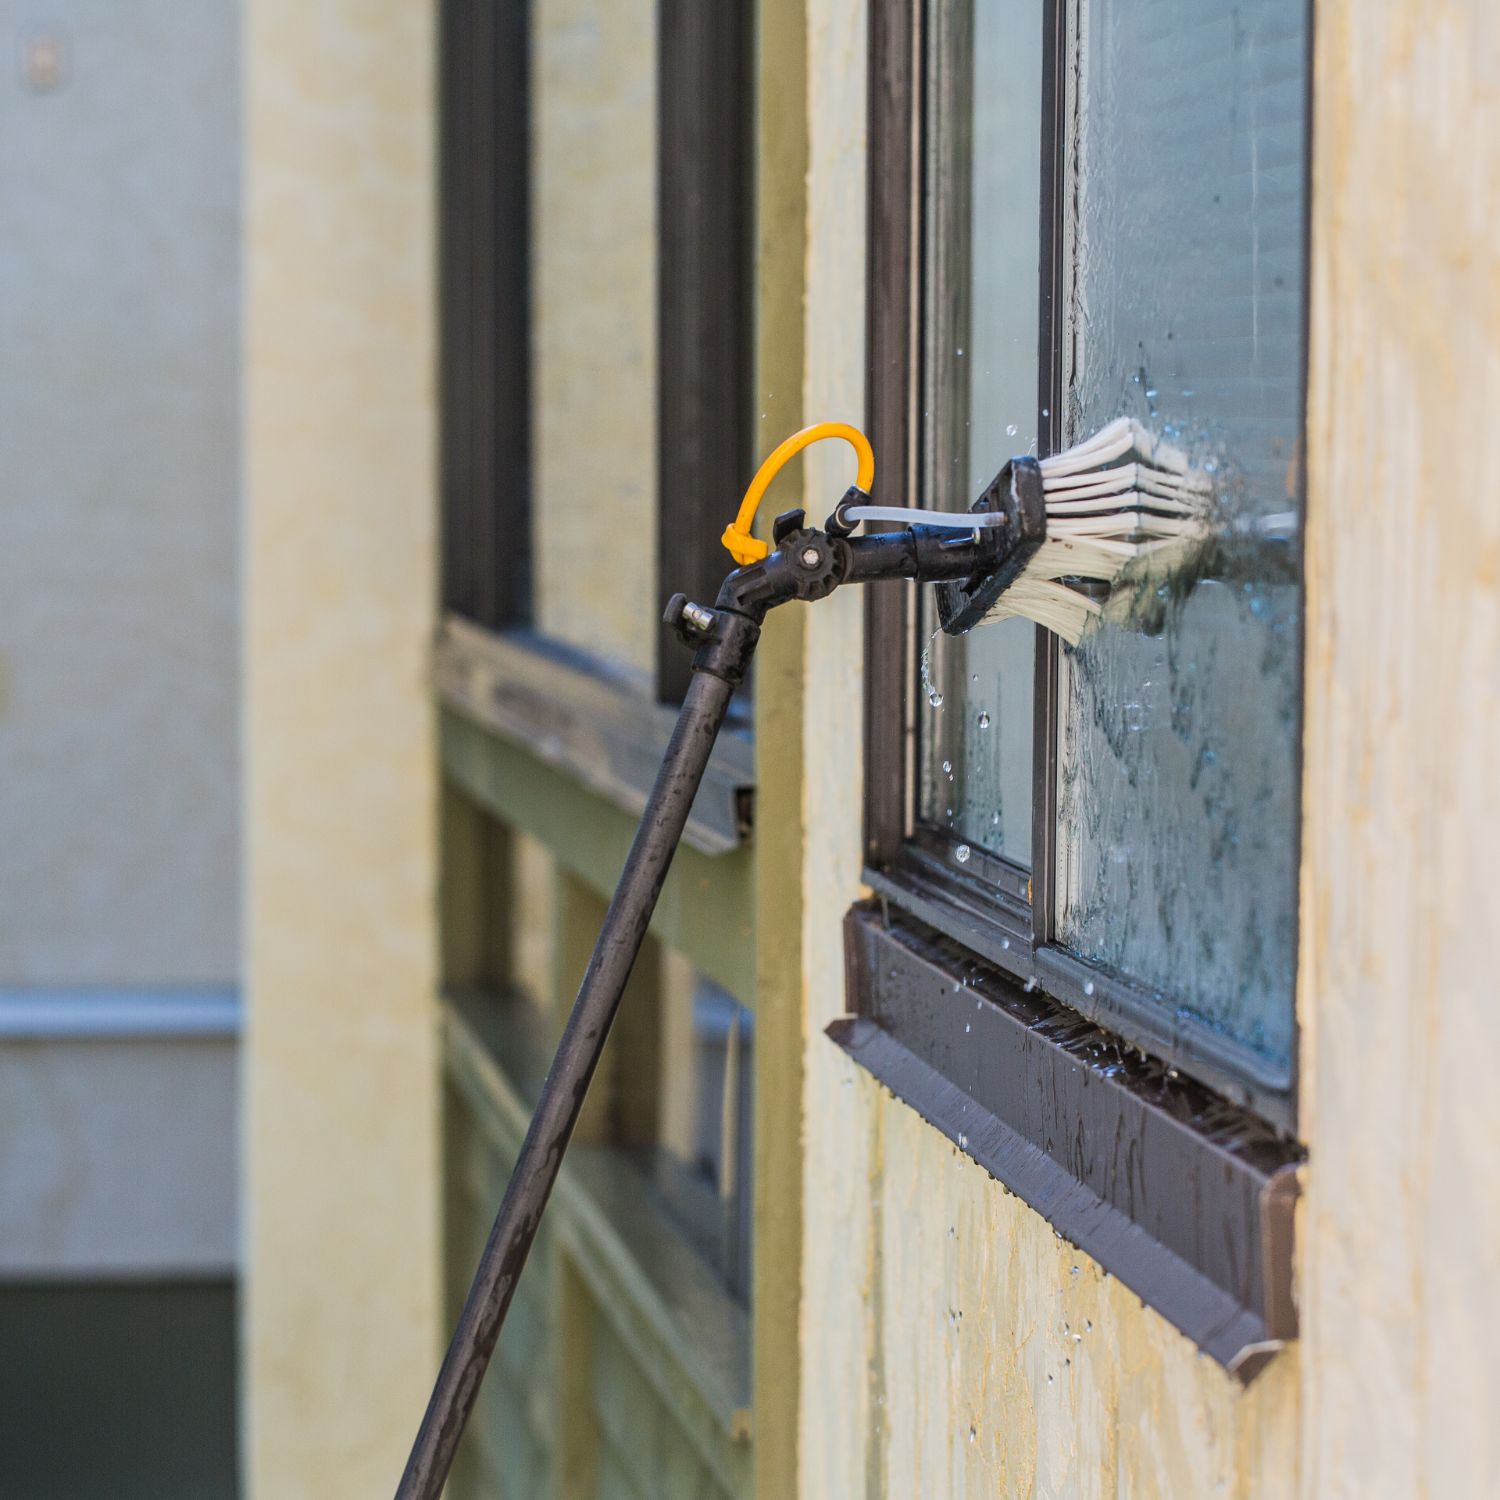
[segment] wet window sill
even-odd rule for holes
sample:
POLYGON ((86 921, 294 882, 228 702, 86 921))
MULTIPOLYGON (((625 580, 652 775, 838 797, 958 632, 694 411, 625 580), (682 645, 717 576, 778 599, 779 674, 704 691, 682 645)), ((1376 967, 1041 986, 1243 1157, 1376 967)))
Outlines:
POLYGON ((1077 1013, 1021 986, 916 920, 873 902, 852 908, 844 923, 848 991, 857 1013, 831 1023, 829 1037, 988 1172, 1239 1378, 1248 1382, 1298 1330, 1292 1294, 1293 1222, 1301 1148, 1209 1090, 1130 1050, 1077 1013))
MULTIPOLYGON (((529 631, 490 632, 454 615, 443 622, 433 655, 432 677, 439 701, 483 729, 517 747, 635 817, 642 813, 676 719, 676 709, 653 701, 646 682, 529 631)), ((753 812, 754 748, 746 723, 728 725, 720 737, 692 811, 683 841, 705 855, 720 855, 738 848, 748 836, 753 812)))

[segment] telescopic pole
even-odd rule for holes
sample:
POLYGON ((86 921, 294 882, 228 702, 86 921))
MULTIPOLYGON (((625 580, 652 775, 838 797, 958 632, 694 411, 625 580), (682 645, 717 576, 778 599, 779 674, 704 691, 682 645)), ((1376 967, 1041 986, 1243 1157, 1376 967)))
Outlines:
POLYGON ((701 667, 694 672, 663 761, 495 1221, 485 1247, 396 1494, 396 1500, 436 1500, 442 1490, 591 1081, 737 683, 759 634, 752 626, 742 637, 740 670, 729 677, 701 667))

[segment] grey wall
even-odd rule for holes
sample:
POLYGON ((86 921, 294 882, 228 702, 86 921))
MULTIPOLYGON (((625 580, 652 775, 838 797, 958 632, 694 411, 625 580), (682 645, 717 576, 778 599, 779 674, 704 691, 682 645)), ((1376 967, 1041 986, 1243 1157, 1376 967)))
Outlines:
POLYGON ((238 1009, 237 547, 239 388, 239 13, 232 0, 0 0, 0 1279, 225 1276, 235 1267, 235 1056, 238 1009))
POLYGON ((238 393, 238 9, 228 0, 0 0, 0 985, 226 983, 237 976, 236 533, 238 393), (51 88, 37 63, 36 37, 62 41, 61 79, 51 88))

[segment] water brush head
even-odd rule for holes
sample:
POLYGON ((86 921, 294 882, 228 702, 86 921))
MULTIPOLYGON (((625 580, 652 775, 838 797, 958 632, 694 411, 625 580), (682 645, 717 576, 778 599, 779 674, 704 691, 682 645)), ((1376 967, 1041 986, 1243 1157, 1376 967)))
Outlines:
POLYGON ((981 525, 995 524, 998 497, 1012 497, 1044 515, 1044 533, 1020 565, 958 583, 937 586, 940 625, 949 634, 963 634, 983 621, 1018 616, 1029 618, 1076 646, 1090 626, 1110 614, 1111 590, 1128 568, 1134 576, 1157 578, 1177 569, 1210 534, 1211 485, 1178 448, 1154 437, 1136 420, 1123 416, 1074 447, 1043 459, 1012 459, 972 509, 981 525))

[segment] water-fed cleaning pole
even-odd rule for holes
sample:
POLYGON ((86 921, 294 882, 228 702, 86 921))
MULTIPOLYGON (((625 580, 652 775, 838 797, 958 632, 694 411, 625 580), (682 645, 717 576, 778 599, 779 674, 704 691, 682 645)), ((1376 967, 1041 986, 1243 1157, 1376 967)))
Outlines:
POLYGON ((568 1143, 735 687, 729 676, 702 669, 694 673, 663 762, 598 939, 438 1377, 397 1494, 400 1500, 436 1499, 443 1486, 568 1143))
POLYGON ((665 618, 685 643, 696 648, 690 685, 644 813, 440 1371, 397 1492, 397 1500, 438 1500, 568 1144, 734 691, 743 680, 768 610, 784 602, 821 599, 842 583, 902 578, 978 585, 1040 541, 1028 500, 1009 484, 987 505, 991 518, 1004 512, 1004 519, 966 530, 921 525, 858 539, 840 513, 867 498, 874 465, 862 434, 835 424, 822 424, 790 438, 767 461, 725 539, 741 566, 728 576, 712 609, 673 597, 665 618), (787 512, 775 521, 773 549, 749 535, 750 521, 775 469, 808 442, 826 435, 858 440, 859 479, 822 530, 806 527, 802 511, 787 512))

